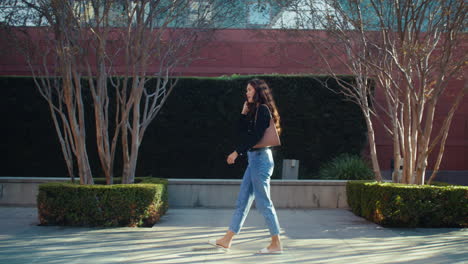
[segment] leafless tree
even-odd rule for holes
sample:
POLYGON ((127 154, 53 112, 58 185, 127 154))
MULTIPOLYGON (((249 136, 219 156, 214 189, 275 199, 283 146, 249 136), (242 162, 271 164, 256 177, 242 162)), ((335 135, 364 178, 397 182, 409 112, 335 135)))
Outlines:
POLYGON ((79 36, 77 29, 73 24, 73 16, 70 9, 66 9, 66 1, 8 1, 2 4, 3 28, 3 33, 10 38, 24 56, 33 76, 34 81, 41 95, 47 101, 60 143, 70 177, 74 180, 74 169, 76 165, 81 184, 92 184, 93 182, 86 146, 85 109, 83 102, 83 92, 82 73, 80 69, 84 54, 79 46, 79 36), (38 42, 31 30, 24 26, 42 26, 35 32, 44 36, 43 40, 38 42), (7 25, 16 25, 13 29, 7 25))
POLYGON ((176 84, 177 71, 191 63, 200 47, 214 34, 215 25, 226 18, 235 18, 231 1, 198 0, 194 1, 182 0, 162 1, 146 0, 12 0, 7 7, 14 11, 4 9, 3 16, 4 23, 17 25, 8 35, 27 44, 22 50, 32 71, 37 87, 49 104, 70 176, 74 177, 73 165, 75 161, 81 184, 92 184, 93 180, 87 155, 85 113, 83 94, 89 91, 92 97, 97 146, 100 164, 108 184, 113 184, 115 152, 120 141, 123 153, 123 183, 133 183, 138 157, 138 151, 147 127, 159 112, 176 84), (48 41, 44 46, 31 41, 36 34, 48 41), (18 23, 24 26, 43 26, 34 30, 18 27, 18 23), (111 89, 115 91, 115 102, 110 95, 111 89), (28 18, 32 12, 35 19, 28 18))
MULTIPOLYGON (((335 48, 342 49, 333 58, 338 58, 357 79, 356 84, 349 90, 345 90, 349 98, 358 103, 363 111, 367 120, 372 121, 366 115, 368 105, 362 103, 367 101, 367 86, 359 84, 358 80, 372 76, 377 83, 376 89, 382 90, 386 100, 382 105, 376 104, 385 118, 381 118, 387 131, 393 138, 395 168, 399 167, 401 157, 403 161, 402 179, 393 179, 405 183, 423 184, 429 155, 439 146, 439 150, 431 179, 435 177, 443 155, 445 143, 453 116, 467 90, 467 85, 458 90, 452 101, 450 111, 446 116, 440 130, 433 136, 434 117, 439 99, 446 93, 449 80, 456 78, 463 78, 463 74, 466 69, 467 52, 466 47, 466 20, 467 6, 464 0, 424 0, 420 1, 356 0, 344 1, 325 0, 321 1, 299 1, 299 4, 308 3, 310 8, 306 10, 302 9, 296 13, 308 16, 309 21, 321 21, 320 26, 329 33, 333 42, 338 44, 335 48)), ((336 64, 329 63, 331 69, 336 73, 336 64)), ((322 56, 328 62, 329 58, 322 56)))
POLYGON ((382 41, 374 45, 381 54, 385 54, 389 61, 383 65, 370 64, 375 70, 381 81, 388 83, 385 92, 386 96, 392 99, 396 114, 391 119, 397 126, 393 135, 394 143, 399 145, 399 149, 403 159, 403 173, 401 181, 405 183, 424 184, 428 157, 439 144, 438 161, 433 169, 433 174, 431 178, 435 177, 443 155, 443 151, 453 115, 458 107, 467 90, 466 85, 458 90, 456 95, 449 104, 451 109, 444 119, 444 126, 432 136, 434 117, 439 99, 446 93, 449 80, 455 78, 461 78, 467 58, 466 41, 466 35, 463 31, 467 25, 466 17, 467 9, 466 2, 456 0, 434 1, 405 1, 393 2, 372 0, 370 12, 375 13, 378 20, 377 25, 382 41))
POLYGON ((372 70, 364 61, 375 59, 370 51, 371 47, 368 37, 361 37, 366 34, 363 25, 354 24, 341 14, 339 9, 333 7, 331 2, 319 1, 285 0, 281 2, 282 10, 272 22, 271 27, 280 29, 284 33, 303 42, 317 54, 318 61, 297 61, 314 70, 314 72, 331 76, 342 89, 336 90, 328 86, 328 81, 319 81, 333 92, 344 95, 346 99, 353 102, 359 106, 364 118, 367 129, 367 137, 372 167, 377 181, 382 181, 381 169, 378 162, 373 119, 377 114, 374 110, 375 101, 372 89, 374 84, 372 70), (344 78, 344 74, 350 74, 352 78, 344 78), (316 29, 323 30, 322 33, 316 29))

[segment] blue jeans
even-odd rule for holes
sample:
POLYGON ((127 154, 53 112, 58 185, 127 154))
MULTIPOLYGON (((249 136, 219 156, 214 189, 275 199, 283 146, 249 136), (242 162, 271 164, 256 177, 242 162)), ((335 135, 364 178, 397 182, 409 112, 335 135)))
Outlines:
POLYGON ((267 148, 261 150, 248 152, 248 166, 244 174, 236 204, 236 208, 230 225, 229 230, 237 234, 239 233, 249 211, 255 197, 256 207, 263 215, 270 232, 272 236, 280 234, 280 227, 274 206, 270 198, 270 178, 273 172, 274 162, 271 150, 267 148))

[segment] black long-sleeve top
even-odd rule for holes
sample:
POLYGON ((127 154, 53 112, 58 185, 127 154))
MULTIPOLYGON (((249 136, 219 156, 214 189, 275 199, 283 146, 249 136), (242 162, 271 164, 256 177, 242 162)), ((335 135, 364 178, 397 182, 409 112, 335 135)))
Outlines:
POLYGON ((239 155, 243 155, 250 149, 260 141, 263 136, 265 131, 268 127, 270 123, 271 115, 267 105, 263 104, 258 107, 257 118, 255 122, 255 113, 251 118, 247 115, 241 114, 239 121, 239 142, 235 149, 239 155))

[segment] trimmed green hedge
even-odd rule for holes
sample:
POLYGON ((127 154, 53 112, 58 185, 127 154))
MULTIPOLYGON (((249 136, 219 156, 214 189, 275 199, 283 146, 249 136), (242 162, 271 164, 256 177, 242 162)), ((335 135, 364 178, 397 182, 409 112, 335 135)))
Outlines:
MULTIPOLYGON (((139 151, 136 175, 149 175, 160 178, 209 178, 234 179, 242 177, 247 162, 245 157, 239 157, 234 165, 227 165, 226 158, 234 149, 237 136, 237 124, 245 96, 245 90, 248 80, 254 77, 264 78, 272 89, 280 113, 283 130, 281 137, 283 145, 274 149, 275 170, 272 178, 279 178, 282 170, 282 159, 300 159, 299 177, 303 179, 312 178, 323 164, 341 153, 360 155, 366 143, 366 126, 361 111, 357 105, 338 94, 341 88, 332 78, 325 76, 306 76, 264 75, 262 76, 236 76, 213 78, 203 78, 185 77, 180 79, 161 111, 146 131, 139 151), (325 81, 333 92, 322 85, 325 81)), ((6 139, 4 152, 8 153, 8 157, 0 161, 3 174, 15 176, 52 176, 63 177, 67 175, 66 167, 53 123, 46 102, 39 94, 32 79, 28 77, 0 77, 0 86, 3 92, 0 101, 0 108, 7 112, 5 123, 9 125, 2 130, 6 139)), ((93 106, 89 90, 84 82, 83 93, 87 134, 86 140, 92 173, 96 177, 103 177, 96 146, 93 106)), ((118 146, 115 163, 114 175, 121 175, 122 156, 118 146)), ((154 80, 148 80, 147 87, 155 87, 154 80)), ((114 107, 110 104, 110 114, 116 113, 114 107)), ((351 81, 350 76, 343 76, 347 81, 351 81)), ((115 100, 111 91, 111 103, 115 100)))
MULTIPOLYGON (((366 125, 361 111, 357 105, 344 99, 343 95, 335 93, 323 87, 321 82, 326 82, 332 90, 337 92, 341 89, 333 79, 325 76, 298 76, 269 75, 265 76, 236 76, 219 78, 182 78, 157 117, 153 128, 149 129, 141 146, 139 164, 144 170, 137 174, 166 178, 242 178, 246 163, 245 157, 238 158, 235 165, 226 165, 226 157, 234 150, 237 137, 237 124, 245 95, 246 82, 254 77, 264 78, 271 88, 280 114, 283 131, 281 135, 282 146, 274 148, 275 170, 272 178, 280 178, 283 159, 300 159, 299 178, 304 179, 312 178, 323 164, 341 153, 360 155, 366 143, 366 125), (154 167, 149 171, 150 166, 154 167)), ((342 76, 349 82, 350 77, 342 76)))
MULTIPOLYGON (((168 182, 168 180, 167 179, 148 177, 135 177, 134 182, 135 183, 143 183, 162 184, 167 184, 168 182)), ((106 184, 106 179, 104 178, 93 178, 95 184, 99 184, 104 185, 106 184)), ((120 177, 114 177, 113 179, 113 183, 116 184, 121 184, 122 178, 120 177)))
POLYGON ((106 227, 124 226, 139 227, 151 227, 167 211, 168 205, 167 180, 161 179, 154 179, 152 184, 150 180, 143 180, 140 184, 95 185, 83 185, 68 183, 47 183, 39 185, 39 192, 37 198, 37 203, 39 218, 41 225, 93 226, 106 227))
POLYGON ((390 183, 383 183, 360 181, 349 181, 347 185, 347 191, 348 203, 354 213, 378 224, 385 226, 410 227, 468 227, 468 187, 462 186, 443 186, 445 187, 422 185, 410 185, 390 183))

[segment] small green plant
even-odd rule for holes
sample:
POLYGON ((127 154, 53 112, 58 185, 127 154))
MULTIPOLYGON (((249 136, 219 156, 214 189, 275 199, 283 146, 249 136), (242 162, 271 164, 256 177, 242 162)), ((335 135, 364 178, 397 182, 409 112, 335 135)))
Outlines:
POLYGON ((369 180, 374 179, 374 175, 372 170, 368 164, 357 155, 341 154, 323 166, 320 170, 318 174, 318 178, 323 179, 355 180, 369 180))

